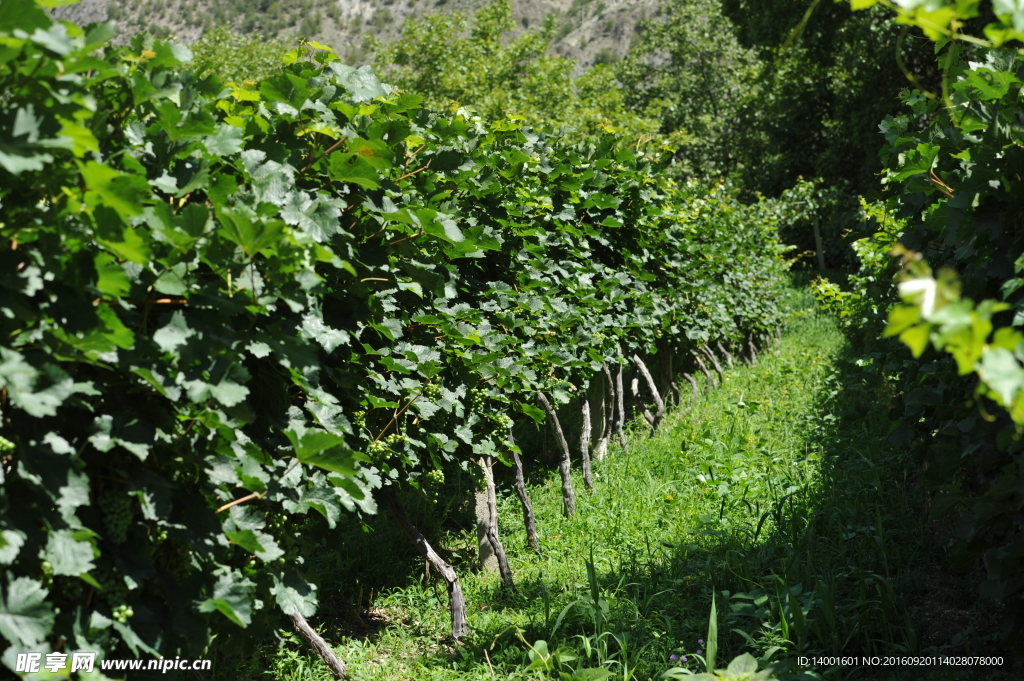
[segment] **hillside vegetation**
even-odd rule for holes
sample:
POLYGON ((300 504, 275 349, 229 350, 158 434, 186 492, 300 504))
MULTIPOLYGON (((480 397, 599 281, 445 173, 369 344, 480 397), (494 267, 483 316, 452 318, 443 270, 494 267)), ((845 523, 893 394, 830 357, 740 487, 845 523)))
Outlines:
MULTIPOLYGON (((143 31, 191 43, 216 26, 225 26, 236 32, 289 40, 302 37, 331 45, 345 61, 358 66, 373 55, 367 39, 390 41, 399 37, 407 20, 438 14, 471 14, 486 4, 486 0, 301 0, 297 2, 232 0, 84 0, 80 3, 56 9, 55 16, 85 23, 96 21, 117 20, 123 37, 143 31)), ((623 57, 637 38, 637 24, 658 12, 657 0, 521 0, 513 4, 515 26, 520 30, 540 28, 550 16, 555 18, 551 52, 573 59, 584 69, 596 63, 615 61, 623 57)))

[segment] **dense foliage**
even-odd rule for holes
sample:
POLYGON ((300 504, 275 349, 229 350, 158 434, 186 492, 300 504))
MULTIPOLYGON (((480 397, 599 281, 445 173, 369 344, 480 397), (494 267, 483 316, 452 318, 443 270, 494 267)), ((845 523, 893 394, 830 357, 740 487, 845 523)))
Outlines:
POLYGON ((653 134, 657 129, 657 122, 634 113, 626 107, 623 93, 610 66, 601 63, 576 77, 577 63, 572 59, 548 54, 556 24, 550 20, 542 27, 526 30, 511 38, 507 35, 516 28, 510 0, 493 0, 468 19, 459 14, 434 14, 412 19, 405 24, 401 38, 390 45, 375 43, 375 63, 390 83, 424 97, 428 105, 441 110, 464 106, 486 117, 503 119, 506 114, 519 115, 535 128, 568 126, 585 135, 597 138, 610 126, 615 126, 628 137, 653 134))
POLYGON ((0 633, 8 643, 2 661, 13 670, 17 652, 57 649, 200 656, 214 636, 224 645, 276 626, 282 613, 309 615, 317 608, 317 575, 304 561, 305 546, 342 521, 375 511, 374 490, 400 485, 426 488, 442 469, 510 451, 509 424, 546 417, 534 404, 538 390, 563 403, 605 363, 623 363, 636 352, 674 351, 685 361, 707 342, 742 343, 777 326, 778 245, 773 204, 738 204, 729 187, 678 186, 662 178, 641 145, 626 146, 611 134, 585 146, 531 131, 515 119, 490 123, 461 112, 447 117, 420 107, 420 98, 382 86, 369 68, 344 67, 325 47, 310 43, 288 54, 280 74, 234 85, 187 70, 191 54, 181 46, 140 36, 126 49, 109 46, 113 26, 53 22, 37 0, 6 0, 0 10, 0 405, 3 486, 0 490, 0 633))
POLYGON ((280 72, 282 68, 282 56, 295 46, 295 42, 277 38, 270 38, 257 34, 238 34, 222 24, 206 29, 200 38, 188 46, 193 55, 192 64, 196 66, 205 65, 199 75, 213 74, 225 82, 241 83, 246 80, 258 81, 280 72))
POLYGON ((866 267, 855 291, 843 293, 826 286, 821 294, 878 333, 895 293, 891 286, 881 286, 890 263, 876 254, 898 238, 904 273, 898 291, 907 304, 892 306, 884 334, 898 337, 912 351, 913 359, 891 345, 874 346, 875 357, 896 380, 904 401, 903 425, 893 434, 894 442, 912 445, 923 459, 923 479, 933 490, 932 513, 937 519, 950 514, 957 518, 955 556, 964 569, 982 565, 987 578, 980 587, 981 596, 1004 604, 1004 643, 1019 650, 1024 638, 1024 526, 1020 512, 1024 497, 1024 334, 1018 328, 1024 323, 1021 272, 1024 268, 1021 177, 1024 172, 1024 112, 1021 105, 1024 58, 1010 46, 1024 40, 1024 11, 1008 3, 900 3, 900 21, 920 27, 937 44, 943 79, 935 91, 917 90, 903 94, 910 113, 886 118, 881 127, 885 135, 887 209, 877 208, 876 235, 862 244, 866 267), (961 32, 970 28, 969 20, 991 9, 980 34, 961 32), (943 353, 924 353, 931 345, 943 353))

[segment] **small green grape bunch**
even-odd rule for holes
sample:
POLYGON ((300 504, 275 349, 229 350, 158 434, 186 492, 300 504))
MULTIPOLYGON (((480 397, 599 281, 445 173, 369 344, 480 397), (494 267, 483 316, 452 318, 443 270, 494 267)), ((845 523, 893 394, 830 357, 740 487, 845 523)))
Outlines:
POLYGON ((443 471, 436 469, 425 473, 421 486, 424 493, 432 500, 436 500, 443 487, 445 481, 445 477, 443 471))
POLYGON ((106 531, 106 538, 115 544, 123 544, 127 537, 127 532, 132 520, 132 498, 120 490, 109 488, 100 495, 98 502, 106 531))
POLYGON ((53 581, 53 569, 52 564, 48 561, 44 560, 41 565, 41 568, 43 575, 41 582, 44 588, 49 588, 53 581))
POLYGON ((429 400, 435 401, 442 396, 442 386, 438 383, 428 383, 423 387, 422 395, 429 400))
POLYGON ((405 435, 396 432, 386 437, 384 441, 392 449, 407 441, 407 437, 405 435))
POLYGON ((468 411, 474 413, 481 413, 486 404, 488 398, 487 391, 482 388, 474 388, 469 391, 467 402, 468 411))
POLYGON ((496 413, 491 416, 498 430, 504 432, 510 430, 513 424, 512 420, 506 413, 496 413))
POLYGON ((132 617, 134 613, 132 608, 130 606, 122 604, 115 607, 112 612, 112 615, 115 620, 122 624, 126 623, 128 619, 132 617))
POLYGON ((168 536, 166 528, 158 526, 150 532, 150 539, 153 544, 158 545, 167 540, 168 536))
POLYGON ((1 436, 0 437, 0 452, 11 451, 15 449, 14 443, 1 436))
POLYGON ((385 441, 377 440, 370 443, 367 447, 367 453, 373 463, 378 466, 382 465, 389 457, 392 451, 385 441))
POLYGON ((94 575, 101 588, 101 596, 108 604, 121 603, 127 602, 128 594, 128 589, 122 577, 107 569, 101 569, 94 575))
POLYGON ((357 411, 352 414, 352 421, 354 428, 358 431, 365 429, 366 425, 366 411, 357 411))

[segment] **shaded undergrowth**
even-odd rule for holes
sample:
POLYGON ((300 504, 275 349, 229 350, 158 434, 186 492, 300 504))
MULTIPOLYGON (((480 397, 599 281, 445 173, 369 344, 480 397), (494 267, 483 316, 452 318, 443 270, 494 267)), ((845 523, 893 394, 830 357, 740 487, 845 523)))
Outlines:
MULTIPOLYGON (((776 667, 779 679, 1015 678, 992 668, 827 666, 799 665, 800 656, 994 655, 995 606, 976 603, 970 577, 950 573, 943 548, 949 529, 929 522, 912 461, 888 444, 893 396, 871 358, 844 358, 844 341, 831 320, 816 311, 808 294, 793 290, 789 325, 780 345, 762 355, 754 365, 730 368, 721 388, 676 408, 655 439, 638 430, 630 436, 628 453, 615 446, 606 460, 594 463, 595 491, 578 493, 576 518, 563 519, 557 474, 538 470, 529 485, 542 542, 539 554, 526 547, 518 503, 507 481, 499 480, 500 529, 516 579, 517 592, 503 591, 495 574, 473 572, 477 534, 462 495, 442 495, 439 508, 421 496, 407 495, 410 513, 461 573, 472 633, 457 645, 446 636, 449 624, 444 586, 424 572, 423 561, 385 516, 350 525, 319 539, 310 564, 320 576, 322 606, 314 620, 358 679, 601 678, 602 668, 618 679, 655 679, 671 668, 702 671, 712 593, 717 601, 720 664, 745 651, 776 667)), ((295 636, 280 631, 279 642, 248 656, 219 659, 220 678, 327 679, 327 671, 304 650, 295 636)))

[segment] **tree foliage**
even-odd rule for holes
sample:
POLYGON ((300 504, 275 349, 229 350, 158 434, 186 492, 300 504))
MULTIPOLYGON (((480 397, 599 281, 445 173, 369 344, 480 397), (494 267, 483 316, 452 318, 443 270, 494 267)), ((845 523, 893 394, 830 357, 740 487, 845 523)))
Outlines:
POLYGON ((388 81, 398 87, 423 96, 431 107, 449 110, 463 106, 490 118, 501 118, 508 114, 519 116, 537 129, 547 126, 570 126, 594 137, 610 125, 634 137, 655 132, 657 123, 629 111, 610 66, 598 65, 577 77, 575 60, 548 54, 556 26, 552 19, 537 29, 524 30, 518 36, 507 37, 515 27, 510 0, 493 0, 468 19, 460 14, 432 14, 407 20, 401 38, 389 45, 375 44, 377 67, 388 81))
POLYGON ((240 83, 246 80, 258 81, 280 72, 282 65, 282 56, 295 45, 292 41, 276 38, 270 38, 257 34, 241 34, 222 24, 205 30, 200 38, 188 46, 193 55, 192 63, 196 65, 206 65, 199 75, 215 74, 224 82, 240 83))
POLYGON ((733 172, 741 161, 737 155, 744 145, 739 141, 752 133, 745 127, 750 123, 741 119, 742 108, 754 99, 761 65, 753 51, 738 44, 733 36, 735 29, 722 12, 718 0, 683 0, 663 4, 661 15, 641 24, 638 41, 625 60, 616 67, 616 75, 623 84, 627 106, 660 122, 660 132, 671 135, 679 149, 676 155, 679 173, 690 177, 721 176, 733 172))

